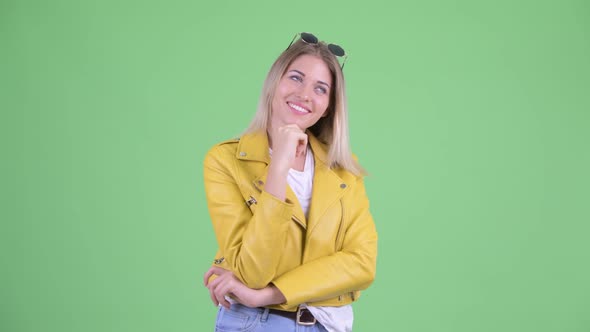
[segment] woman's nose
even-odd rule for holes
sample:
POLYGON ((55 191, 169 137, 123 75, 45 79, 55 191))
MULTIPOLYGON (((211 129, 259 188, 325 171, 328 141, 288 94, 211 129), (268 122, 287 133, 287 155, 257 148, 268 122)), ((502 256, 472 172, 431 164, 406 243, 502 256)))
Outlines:
POLYGON ((313 86, 310 84, 303 84, 300 86, 299 93, 299 97, 307 101, 308 100, 309 100, 312 95, 313 90, 313 86))

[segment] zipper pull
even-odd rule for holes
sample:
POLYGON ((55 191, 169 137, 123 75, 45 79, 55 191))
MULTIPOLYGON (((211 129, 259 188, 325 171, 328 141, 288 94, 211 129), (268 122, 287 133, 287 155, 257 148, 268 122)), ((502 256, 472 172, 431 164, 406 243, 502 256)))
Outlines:
POLYGON ((249 208, 252 204, 257 204, 257 202, 251 195, 248 200, 247 199, 246 203, 249 208))

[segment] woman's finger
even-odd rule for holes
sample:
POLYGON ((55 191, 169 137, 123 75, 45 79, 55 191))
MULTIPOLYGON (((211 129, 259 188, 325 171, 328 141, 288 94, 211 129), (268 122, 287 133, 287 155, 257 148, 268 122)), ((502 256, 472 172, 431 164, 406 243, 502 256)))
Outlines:
POLYGON ((217 278, 210 282, 207 286, 209 289, 214 290, 222 281, 223 283, 223 276, 218 276, 217 278))
POLYGON ((213 270, 213 268, 208 269, 204 275, 203 280, 204 285, 207 286, 210 278, 214 273, 213 270))
POLYGON ((208 284, 207 287, 209 289, 210 295, 214 304, 217 306, 220 304, 218 293, 218 289, 224 282, 226 278, 222 275, 217 278, 208 284))
POLYGON ((296 156, 299 156, 297 157, 304 155, 305 152, 307 148, 307 135, 305 134, 300 134, 298 138, 298 142, 296 150, 296 156))
POLYGON ((205 274, 203 278, 204 285, 207 286, 208 284, 208 282, 212 275, 219 275, 217 276, 229 271, 222 268, 216 266, 212 266, 205 274))
POLYGON ((218 302, 215 294, 212 288, 208 288, 211 300, 212 300, 213 304, 217 307, 219 304, 219 302, 218 302))
POLYGON ((213 290, 216 295, 216 298, 220 304, 229 309, 231 304, 225 297, 234 293, 235 288, 242 285, 235 277, 232 273, 227 273, 217 279, 221 279, 219 282, 212 285, 213 290))
POLYGON ((228 309, 230 308, 230 303, 225 299, 225 295, 226 295, 220 288, 222 287, 218 287, 218 288, 214 290, 214 294, 217 301, 217 303, 221 304, 223 306, 228 309))

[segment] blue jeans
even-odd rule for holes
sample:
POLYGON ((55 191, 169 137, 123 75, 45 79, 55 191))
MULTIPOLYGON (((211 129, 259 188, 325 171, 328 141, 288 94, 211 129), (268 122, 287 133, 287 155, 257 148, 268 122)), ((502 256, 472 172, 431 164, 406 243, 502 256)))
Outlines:
POLYGON ((215 331, 218 332, 300 332, 327 332, 325 328, 318 322, 311 326, 298 325, 295 320, 271 313, 268 309, 260 308, 252 308, 236 303, 231 305, 229 310, 220 305, 217 317, 215 331))

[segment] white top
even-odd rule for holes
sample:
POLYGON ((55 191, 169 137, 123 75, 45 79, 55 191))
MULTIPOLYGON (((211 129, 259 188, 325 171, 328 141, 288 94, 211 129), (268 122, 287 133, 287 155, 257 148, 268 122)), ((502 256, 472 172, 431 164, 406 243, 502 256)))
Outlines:
POLYGON ((308 217, 308 213, 311 200, 314 170, 314 159, 310 148, 308 146, 307 150, 305 163, 303 172, 291 168, 288 173, 287 180, 288 183, 298 199, 306 218, 308 217))
MULTIPOLYGON (((352 332, 353 316, 352 304, 336 307, 307 306, 305 303, 301 306, 306 306, 314 316, 319 323, 329 332, 352 332)), ((308 145, 304 169, 302 172, 290 168, 287 181, 296 196, 307 218, 311 200, 314 172, 314 160, 311 148, 308 145)))

